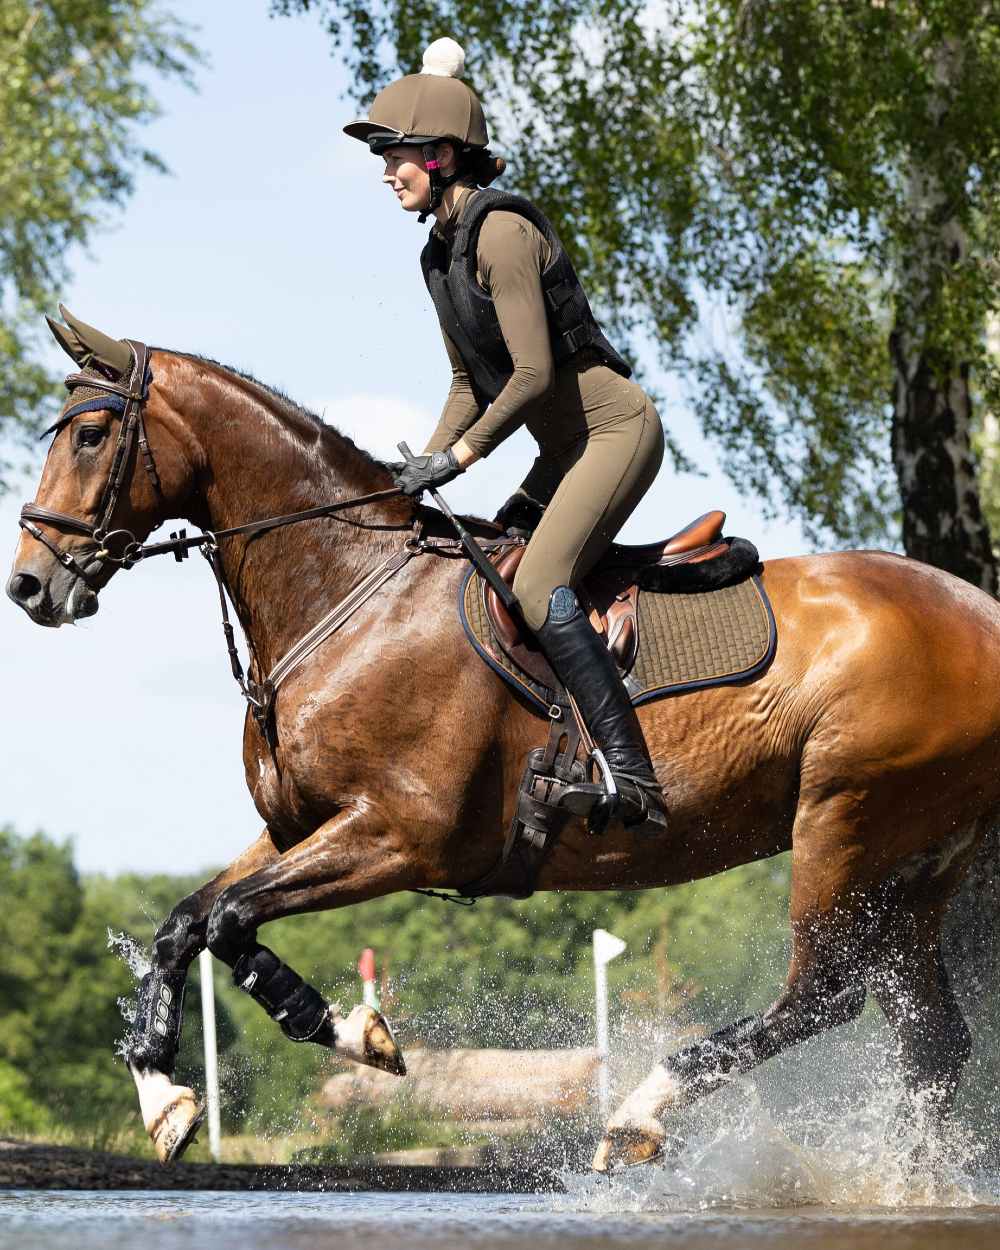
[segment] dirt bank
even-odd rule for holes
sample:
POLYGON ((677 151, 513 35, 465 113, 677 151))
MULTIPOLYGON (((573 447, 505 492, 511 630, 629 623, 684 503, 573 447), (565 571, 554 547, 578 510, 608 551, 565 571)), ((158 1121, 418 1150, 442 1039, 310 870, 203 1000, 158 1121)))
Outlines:
POLYGON ((562 1188, 555 1173, 541 1169, 519 1169, 506 1166, 437 1167, 382 1164, 375 1166, 341 1166, 180 1163, 168 1168, 130 1157, 69 1147, 41 1145, 2 1139, 0 1143, 0 1189, 117 1190, 238 1190, 441 1192, 548 1192, 562 1188))

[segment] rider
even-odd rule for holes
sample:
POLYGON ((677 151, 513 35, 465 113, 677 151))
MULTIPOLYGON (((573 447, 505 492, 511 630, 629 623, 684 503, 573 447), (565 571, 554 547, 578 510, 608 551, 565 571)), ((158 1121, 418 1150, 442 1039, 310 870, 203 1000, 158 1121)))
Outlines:
POLYGON ((392 82, 376 96, 367 119, 344 128, 386 161, 383 181, 392 187, 404 210, 437 219, 420 259, 454 374, 443 412, 423 455, 410 458, 395 481, 409 496, 448 483, 525 423, 541 449, 527 478, 497 514, 500 525, 533 532, 512 586, 522 615, 556 674, 573 697, 594 740, 603 751, 619 787, 624 822, 654 833, 666 828, 665 804, 638 721, 611 656, 572 590, 606 550, 653 481, 663 456, 663 432, 654 404, 631 378, 631 368, 603 335, 570 262, 547 218, 526 199, 484 188, 503 172, 505 162, 491 154, 480 100, 460 78, 465 53, 447 37, 433 42, 424 54, 423 71, 392 82))

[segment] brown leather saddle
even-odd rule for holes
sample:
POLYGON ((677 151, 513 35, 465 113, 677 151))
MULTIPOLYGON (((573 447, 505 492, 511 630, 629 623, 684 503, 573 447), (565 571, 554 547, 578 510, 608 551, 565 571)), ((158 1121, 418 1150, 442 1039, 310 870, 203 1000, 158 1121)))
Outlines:
MULTIPOLYGON (((717 509, 704 514, 666 540, 641 546, 614 544, 577 588, 577 594, 596 631, 605 639, 622 675, 627 675, 636 660, 639 644, 638 619, 639 582, 643 570, 709 561, 728 553, 729 547, 721 535, 727 514, 717 509)), ((495 637, 510 659, 540 684, 554 691, 560 685, 530 632, 517 617, 508 612, 494 590, 482 582, 485 609, 495 637)), ((526 549, 525 541, 489 555, 504 581, 510 586, 526 549)))

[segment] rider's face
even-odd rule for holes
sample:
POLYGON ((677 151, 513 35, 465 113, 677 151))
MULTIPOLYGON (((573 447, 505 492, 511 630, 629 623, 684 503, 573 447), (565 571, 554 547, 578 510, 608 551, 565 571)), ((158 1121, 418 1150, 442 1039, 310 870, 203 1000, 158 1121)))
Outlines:
POLYGON ((392 187, 403 210, 410 212, 424 211, 430 203, 430 180, 420 148, 412 145, 399 145, 384 150, 385 170, 382 181, 392 187))

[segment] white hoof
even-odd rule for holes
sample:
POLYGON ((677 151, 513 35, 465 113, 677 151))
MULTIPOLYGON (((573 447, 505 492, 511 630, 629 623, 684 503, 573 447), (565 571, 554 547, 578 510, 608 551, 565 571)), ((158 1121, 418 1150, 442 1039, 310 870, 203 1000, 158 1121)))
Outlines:
POLYGON ((140 1072, 133 1069, 133 1074, 138 1090, 143 1123, 153 1143, 159 1162, 165 1165, 175 1162, 192 1143, 204 1117, 205 1111, 191 1088, 172 1084, 167 1076, 156 1071, 140 1072))
POLYGON ((610 1172, 655 1161, 663 1154, 666 1132, 659 1118, 664 1112, 680 1104, 680 1086, 675 1076, 660 1063, 625 1101, 608 1122, 605 1134, 594 1155, 591 1168, 599 1172, 610 1172))
POLYGON ((192 1089, 174 1086, 178 1096, 166 1106, 154 1122, 146 1125, 161 1164, 168 1165, 178 1160, 193 1141, 205 1115, 205 1109, 198 1102, 192 1089))
POLYGON ((345 1017, 332 1015, 335 1031, 335 1052, 356 1062, 402 1076, 406 1074, 405 1062, 384 1016, 369 1006, 359 1004, 345 1017))

